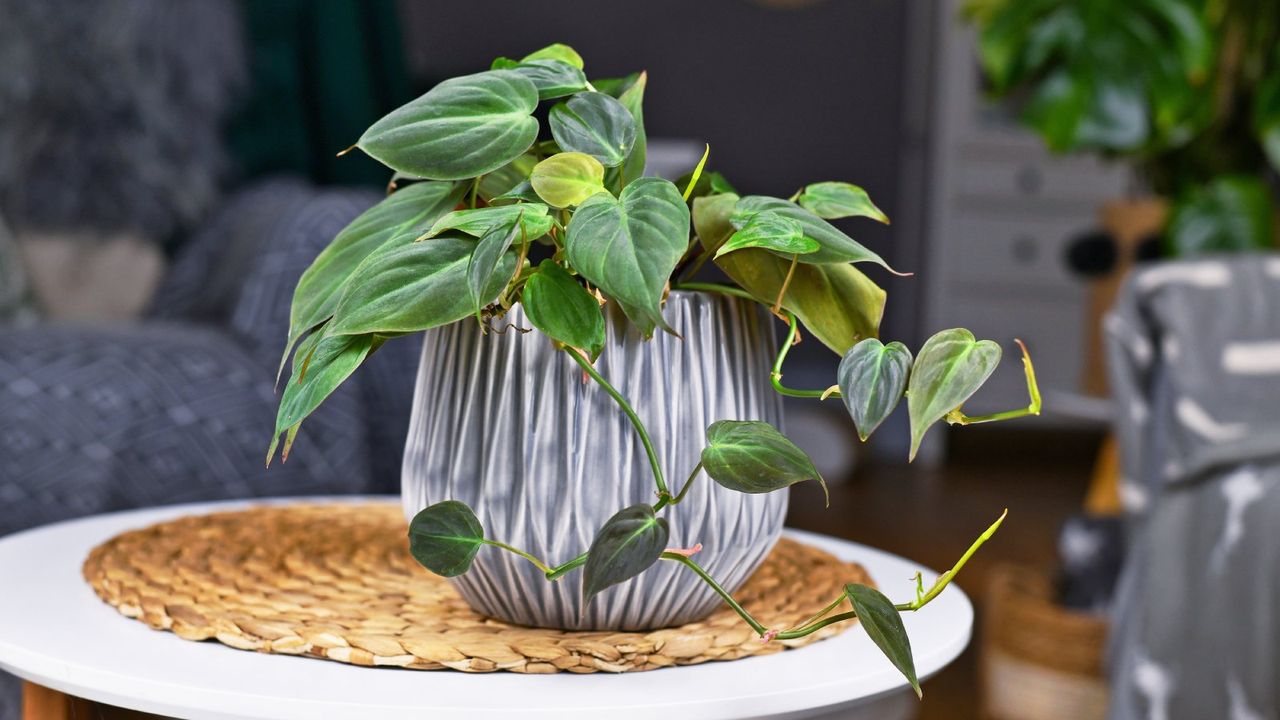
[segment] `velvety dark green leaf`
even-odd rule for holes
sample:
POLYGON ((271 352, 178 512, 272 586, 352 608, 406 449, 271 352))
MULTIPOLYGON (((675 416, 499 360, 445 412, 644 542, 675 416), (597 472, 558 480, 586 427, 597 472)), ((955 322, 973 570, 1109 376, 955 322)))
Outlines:
POLYGON ((808 456, 799 448, 770 424, 758 421, 741 421, 721 420, 708 427, 706 435, 707 445, 701 453, 703 468, 714 481, 729 489, 746 493, 767 493, 807 480, 817 480, 827 493, 825 482, 808 456))
POLYGON ((527 55, 520 62, 527 62, 541 60, 555 60, 564 62, 580 70, 584 68, 583 58, 570 46, 560 43, 555 43, 527 55))
MULTIPOLYGON (((465 238, 442 236, 425 241, 387 248, 374 253, 355 270, 327 331, 333 335, 407 333, 451 323, 466 317, 474 311, 466 272, 477 242, 465 238)), ((516 258, 514 251, 502 255, 490 285, 481 294, 481 304, 488 304, 497 298, 514 270, 516 258)))
MULTIPOLYGON (((794 313, 807 330, 841 356, 859 340, 877 335, 885 301, 885 292, 867 277, 850 265, 800 265, 796 269, 782 304, 784 308, 794 313)), ((791 262, 763 250, 744 250, 716 259, 716 264, 733 280, 763 303, 772 304, 781 288, 791 262)), ((693 221, 703 248, 714 251, 735 231, 729 219, 739 198, 734 194, 718 194, 695 199, 693 206, 693 221)))
POLYGON ((978 341, 968 329, 956 328, 941 331, 929 338, 921 349, 913 365, 907 391, 912 439, 910 458, 914 458, 922 439, 929 428, 953 410, 958 408, 978 390, 998 365, 1002 352, 1000 346, 992 340, 978 341))
POLYGON ((594 195, 578 207, 567 228, 565 248, 570 263, 580 274, 610 297, 616 299, 645 336, 651 335, 655 326, 665 327, 660 306, 664 286, 687 247, 689 235, 689 209, 673 184, 660 178, 644 177, 629 184, 618 199, 607 193, 594 195))
POLYGON ((1266 249, 1273 245, 1275 213, 1271 191, 1261 177, 1237 175, 1216 178, 1205 185, 1196 188, 1177 201, 1165 233, 1169 254, 1182 257, 1213 252, 1235 252, 1266 249))
POLYGON ((522 228, 522 218, 517 218, 507 226, 495 226, 479 239, 468 263, 467 272, 468 289, 473 311, 478 319, 481 319, 481 310, 493 299, 487 295, 488 291, 500 282, 504 287, 509 280, 509 275, 503 276, 498 275, 499 267, 513 244, 528 240, 522 228))
POLYGON ((715 257, 719 258, 728 253, 749 248, 761 248, 789 258, 791 255, 813 253, 819 249, 818 243, 810 238, 804 236, 803 228, 798 221, 780 215, 773 211, 764 211, 752 215, 741 229, 737 230, 716 252, 715 257))
POLYGON ((438 219, 424 237, 428 239, 446 231, 453 230, 475 237, 482 237, 497 229, 507 230, 518 221, 522 227, 523 238, 533 240, 547 233, 552 226, 552 220, 548 215, 548 207, 540 203, 525 203, 516 205, 505 205, 453 211, 438 219))
POLYGON ((436 180, 454 180, 474 177, 500 168, 518 157, 531 147, 537 137, 539 124, 531 115, 538 103, 538 90, 529 79, 511 70, 492 70, 444 81, 422 96, 385 116, 368 129, 357 144, 368 154, 393 169, 436 180))
POLYGON ((463 574, 469 570, 478 551, 484 543, 484 531, 474 512, 464 503, 453 500, 447 500, 429 506, 417 513, 409 525, 410 552, 417 562, 435 574, 445 577, 455 577, 463 574))
POLYGON ((511 192, 523 183, 527 183, 528 178, 538 161, 536 156, 530 153, 525 153, 506 165, 481 177, 478 189, 478 195, 487 202, 511 192))
POLYGON ((837 372, 837 379, 844 402, 853 419, 861 439, 865 441, 899 403, 907 384, 912 362, 911 352, 900 342, 891 342, 886 345, 876 338, 866 338, 857 343, 842 359, 837 372))
POLYGON ((291 309, 288 341, 282 356, 281 370, 294 345, 302 335, 331 317, 348 279, 357 266, 372 252, 387 243, 408 244, 457 204, 466 190, 463 184, 429 181, 405 186, 360 215, 341 231, 317 257, 302 275, 294 292, 291 309))
POLYGON ((890 661, 903 675, 920 698, 922 693, 916 673, 909 639, 900 615, 890 600, 877 590, 862 584, 847 584, 844 591, 858 617, 859 621, 871 639, 890 661))
POLYGON ((561 266, 550 260, 544 260, 539 266, 538 271, 528 278, 523 289, 521 300, 527 318, 533 326, 555 340, 569 346, 586 350, 593 358, 599 355, 604 345, 606 336, 604 318, 597 300, 573 277, 561 266))
POLYGON ((604 192, 604 169, 598 160, 587 154, 574 152, 563 152, 544 159, 534 168, 530 178, 531 185, 538 197, 553 207, 562 208, 580 204, 597 193, 604 192))
POLYGON ((601 527, 589 548, 583 574, 583 592, 584 602, 589 600, 604 589, 637 576, 657 561, 667 546, 669 531, 667 520, 656 516, 652 505, 638 504, 624 509, 613 516, 601 527))
POLYGON ((636 74, 633 81, 623 86, 621 92, 616 96, 633 118, 635 126, 635 138, 627 158, 621 166, 615 169, 620 172, 620 187, 624 187, 643 175, 646 167, 647 137, 644 125, 643 110, 643 99, 647 83, 647 73, 643 72, 636 74))
POLYGON ((796 221, 802 226, 805 236, 817 242, 820 247, 816 252, 802 256, 801 263, 823 264, 871 262, 892 270, 883 259, 813 213, 789 201, 765 196, 748 196, 740 199, 732 220, 735 226, 742 227, 753 214, 767 210, 796 221))
POLYGON ((798 204, 821 218, 828 219, 835 219, 847 217, 867 217, 888 225, 889 219, 880 209, 873 204, 865 190, 858 186, 843 182, 821 182, 806 186, 797 199, 798 204))
POLYGON ((514 65, 511 70, 528 78, 537 88, 540 100, 546 100, 562 97, 586 90, 587 80, 581 69, 560 60, 542 59, 523 62, 514 65))
MULTIPOLYGON (((294 358, 292 374, 283 390, 278 410, 272 444, 268 457, 269 463, 276 446, 276 441, 281 433, 295 428, 312 412, 360 365, 371 350, 374 338, 370 335, 353 335, 333 336, 318 332, 300 344, 294 358)), ((288 442, 285 448, 286 458, 288 453, 288 442)))
POLYGON ((604 93, 596 92, 581 92, 554 106, 549 115, 549 123, 553 137, 565 151, 586 153, 607 167, 622 165, 632 149, 636 135, 636 123, 629 110, 618 100, 604 93))

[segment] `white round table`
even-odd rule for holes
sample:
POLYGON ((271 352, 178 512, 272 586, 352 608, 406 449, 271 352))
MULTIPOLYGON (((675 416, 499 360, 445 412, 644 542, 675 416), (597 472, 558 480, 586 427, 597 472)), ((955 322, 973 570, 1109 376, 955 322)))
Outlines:
MULTIPOLYGON (((321 660, 238 651, 213 642, 189 642, 123 617, 99 599, 81 577, 81 565, 91 548, 119 533, 185 515, 235 509, 252 503, 238 502, 173 506, 91 517, 38 528, 0 539, 0 667, 29 681, 66 694, 121 707, 182 718, 299 720, 392 717, 436 718, 632 718, 693 719, 775 717, 861 716, 857 708, 875 700, 897 704, 906 683, 858 627, 802 649, 739 660, 621 675, 523 675, 511 673, 473 674, 365 668, 321 660)), ((973 614, 970 601, 953 585, 926 607, 904 617, 921 680, 939 671, 963 650, 970 637, 973 614)), ((895 603, 912 598, 917 569, 931 579, 934 573, 904 559, 871 548, 810 533, 789 531, 790 536, 861 564, 895 603)), ((255 502, 299 502, 294 499, 255 502)))

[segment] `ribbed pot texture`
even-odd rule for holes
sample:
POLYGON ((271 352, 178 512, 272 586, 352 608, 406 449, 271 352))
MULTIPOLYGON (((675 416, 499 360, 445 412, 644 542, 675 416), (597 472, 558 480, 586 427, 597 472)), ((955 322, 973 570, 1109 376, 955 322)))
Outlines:
MULTIPOLYGON (((475 321, 463 321, 426 332, 403 468, 403 503, 409 519, 425 506, 451 498, 474 508, 488 537, 523 549, 555 566, 588 549, 598 527, 623 507, 656 499, 651 467, 637 434, 617 404, 543 334, 516 330, 530 327, 518 305, 503 320, 515 327, 482 335, 475 321)), ((767 382, 778 339, 764 310, 756 304, 718 295, 671 292, 663 315, 682 339, 660 331, 648 342, 618 316, 608 317, 608 342, 595 367, 631 402, 647 428, 672 492, 679 491, 699 459, 708 425, 718 420, 763 420, 781 427, 782 404, 767 382)), ((662 560, 634 579, 603 591, 583 607, 580 569, 550 583, 527 561, 494 547, 482 547, 470 572, 453 580, 462 597, 479 613, 520 624, 568 629, 646 630, 694 621, 718 607, 720 599, 686 568, 662 560)), ((704 544, 696 559, 730 591, 740 586, 768 553, 780 535, 788 494, 746 495, 720 487, 703 473, 682 503, 666 510, 673 548, 704 544)))

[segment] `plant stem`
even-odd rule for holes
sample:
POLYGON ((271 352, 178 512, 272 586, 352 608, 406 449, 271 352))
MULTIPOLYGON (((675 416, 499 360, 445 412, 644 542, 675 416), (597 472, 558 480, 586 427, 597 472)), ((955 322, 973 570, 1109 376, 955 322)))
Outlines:
POLYGON ((783 300, 798 263, 799 254, 795 253, 793 258, 771 311, 775 314, 779 314, 781 310, 783 300))
POLYGON ((571 571, 585 564, 587 557, 587 553, 583 553, 573 559, 563 564, 550 569, 545 573, 547 580, 554 581, 571 571))
POLYGON ((696 574, 716 592, 730 608, 734 610, 757 634, 764 636, 769 631, 746 610, 717 582, 691 558, 675 553, 665 552, 661 554, 662 559, 678 562, 686 566, 696 574))
POLYGON ((692 486, 703 466, 702 462, 699 461, 678 493, 670 502, 671 505, 675 505, 681 502, 689 490, 692 486))
POLYGON ((515 554, 529 561, 545 574, 552 571, 546 564, 530 554, 505 543, 485 538, 483 543, 489 545, 503 549, 515 554))
POLYGON ((981 546, 990 539, 999 528, 1007 516, 1009 510, 1005 509, 997 520, 980 535, 955 564, 951 569, 941 574, 930 589, 922 596, 918 595, 917 599, 909 603, 902 603, 894 606, 900 611, 915 611, 924 606, 944 590, 981 546))
POLYGON ((566 348, 566 352, 581 366, 583 370, 597 382, 618 404, 630 420, 640 438, 649 459, 657 488, 660 497, 670 495, 657 457, 644 425, 627 400, 610 384, 603 378, 588 360, 570 349, 566 348))
POLYGON ((789 327, 787 335, 780 348, 771 373, 771 383, 776 392, 785 396, 793 397, 826 399, 828 397, 840 397, 841 393, 836 389, 829 388, 825 390, 802 390, 785 387, 781 382, 782 374, 782 366, 791 347, 795 344, 798 333, 798 321, 794 313, 785 312, 789 327))
POLYGON ((729 295, 756 302, 760 302, 754 296, 742 289, 727 285, 715 283, 699 282, 684 282, 673 285, 673 290, 684 290, 710 292, 715 292, 729 295))
POLYGON ((1020 340, 1015 340, 1021 348, 1029 398, 1029 405, 1023 408, 974 417, 967 416, 958 408, 954 409, 944 417, 949 424, 969 425, 1013 419, 1032 415, 1039 415, 1042 408, 1042 401, 1029 353, 1024 343, 1020 340))

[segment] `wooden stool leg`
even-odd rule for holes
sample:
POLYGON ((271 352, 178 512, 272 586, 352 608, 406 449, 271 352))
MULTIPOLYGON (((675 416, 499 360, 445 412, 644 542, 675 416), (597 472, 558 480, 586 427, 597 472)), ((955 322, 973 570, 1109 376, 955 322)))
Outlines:
POLYGON ((91 720, 95 717, 93 704, 86 700, 69 696, 63 693, 29 682, 23 682, 23 720, 91 720))

